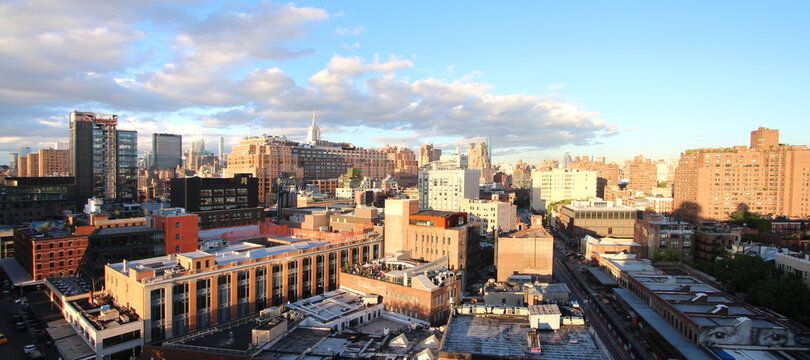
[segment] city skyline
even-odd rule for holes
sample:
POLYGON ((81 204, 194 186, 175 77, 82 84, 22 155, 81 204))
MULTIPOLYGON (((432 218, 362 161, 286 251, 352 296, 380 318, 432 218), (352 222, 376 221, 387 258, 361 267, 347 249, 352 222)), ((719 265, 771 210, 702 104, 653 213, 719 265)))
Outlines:
POLYGON ((203 137, 212 147, 224 135, 226 152, 246 135, 284 135, 303 142, 314 107, 324 140, 351 142, 363 147, 416 146, 430 142, 446 150, 454 150, 456 142, 490 135, 493 142, 493 163, 561 158, 562 154, 604 156, 617 163, 641 153, 653 159, 670 159, 686 149, 743 145, 746 133, 760 126, 782 130, 784 144, 808 144, 800 110, 807 91, 809 50, 795 45, 808 37, 810 27, 801 21, 808 5, 802 3, 761 6, 750 4, 646 4, 619 11, 599 2, 580 9, 561 4, 522 4, 520 8, 481 9, 454 3, 419 5, 300 2, 293 4, 256 3, 222 4, 211 2, 195 8, 169 3, 111 5, 87 3, 10 2, 2 12, 5 40, 0 46, 0 72, 6 80, 0 92, 1 135, 0 154, 4 160, 20 146, 43 147, 68 138, 68 114, 71 110, 118 113, 120 130, 138 130, 139 156, 149 149, 152 133, 174 133, 192 139, 203 137))

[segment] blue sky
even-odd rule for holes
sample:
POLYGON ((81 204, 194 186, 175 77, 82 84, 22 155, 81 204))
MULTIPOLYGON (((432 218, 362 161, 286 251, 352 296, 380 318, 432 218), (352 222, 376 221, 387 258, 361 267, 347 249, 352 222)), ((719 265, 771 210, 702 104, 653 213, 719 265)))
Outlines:
POLYGON ((656 158, 670 158, 689 148, 747 144, 748 133, 759 126, 781 129, 782 143, 807 145, 810 139, 804 107, 810 94, 810 26, 807 22, 810 6, 805 2, 519 2, 501 6, 471 2, 206 2, 204 6, 151 1, 111 5, 99 0, 67 5, 57 1, 7 1, 0 8, 0 123, 0 164, 19 146, 43 147, 67 137, 67 113, 73 109, 119 113, 120 128, 138 130, 140 152, 149 150, 152 131, 182 133, 186 148, 194 138, 204 137, 213 149, 215 136, 224 135, 229 147, 248 133, 267 133, 302 140, 315 107, 324 138, 372 147, 386 144, 416 146, 430 141, 454 149, 454 143, 491 135, 496 162, 558 158, 563 154, 605 156, 618 162, 640 153, 656 158))

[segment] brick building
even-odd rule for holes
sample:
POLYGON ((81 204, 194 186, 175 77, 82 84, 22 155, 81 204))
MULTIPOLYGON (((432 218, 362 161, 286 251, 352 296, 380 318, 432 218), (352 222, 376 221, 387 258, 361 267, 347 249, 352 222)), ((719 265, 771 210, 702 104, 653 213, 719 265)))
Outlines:
POLYGON ((184 209, 180 208, 173 208, 171 209, 161 209, 150 216, 151 222, 151 226, 162 231, 166 246, 166 254, 174 254, 194 251, 198 248, 199 232, 199 215, 186 213, 184 209))
POLYGON ((496 265, 498 281, 506 281, 510 275, 519 274, 532 275, 540 281, 547 282, 551 281, 552 271, 553 247, 553 237, 542 227, 542 216, 533 216, 530 228, 503 234, 497 238, 496 247, 496 265))
POLYGON ((743 207, 754 213, 777 216, 804 217, 810 216, 810 151, 807 146, 791 146, 778 143, 778 130, 760 128, 751 132, 751 142, 749 147, 739 146, 728 148, 705 148, 685 151, 681 155, 675 176, 674 191, 674 210, 694 221, 699 219, 728 220, 731 213, 743 207))
POLYGON ((90 227, 74 227, 67 225, 63 222, 38 222, 24 228, 14 229, 14 256, 23 268, 31 274, 33 279, 37 281, 42 280, 47 277, 64 276, 72 276, 78 274, 79 263, 83 257, 88 245, 88 233, 94 228, 90 227))
POLYGON ((624 176, 629 180, 627 188, 635 192, 649 193, 658 185, 657 168, 657 163, 648 158, 646 159, 641 155, 635 156, 633 160, 626 163, 624 170, 624 176))
POLYGON ((224 170, 224 177, 231 177, 237 174, 249 174, 258 180, 258 198, 260 203, 265 203, 268 194, 272 192, 275 179, 283 177, 294 177, 307 180, 336 178, 345 173, 348 168, 358 168, 361 176, 380 179, 394 174, 394 161, 390 160, 387 154, 379 150, 358 148, 350 144, 334 143, 318 140, 311 144, 303 144, 280 137, 263 136, 265 137, 252 137, 241 140, 239 144, 234 146, 227 160, 227 166, 224 170))
POLYGON ((430 322, 433 325, 443 325, 448 317, 451 304, 458 305, 461 297, 462 285, 461 272, 449 270, 447 257, 425 263, 407 259, 407 252, 401 256, 382 259, 371 264, 358 264, 347 269, 342 269, 340 275, 340 287, 367 294, 376 294, 382 296, 385 310, 430 322))

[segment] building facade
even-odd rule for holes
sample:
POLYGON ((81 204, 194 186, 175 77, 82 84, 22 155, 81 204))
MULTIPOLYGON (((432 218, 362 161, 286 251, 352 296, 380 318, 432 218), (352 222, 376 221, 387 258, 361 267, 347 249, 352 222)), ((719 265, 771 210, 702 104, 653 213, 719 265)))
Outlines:
POLYGON ((548 204, 563 200, 576 199, 584 199, 597 196, 597 173, 594 171, 584 171, 560 169, 552 169, 545 171, 532 170, 531 175, 531 208, 537 210, 544 210, 548 204))
POLYGON ((87 234, 76 228, 68 226, 63 223, 32 223, 30 227, 14 229, 14 256, 21 266, 32 275, 33 280, 38 281, 48 277, 77 275, 79 266, 88 245, 87 234))
POLYGON ((144 322, 144 338, 148 341, 155 341, 180 335, 253 314, 265 308, 279 305, 337 289, 339 285, 339 269, 352 264, 370 261, 380 257, 382 249, 382 237, 365 235, 344 237, 339 240, 285 238, 276 240, 277 246, 268 247, 247 243, 232 246, 214 254, 200 251, 107 265, 105 270, 107 286, 104 291, 118 304, 133 310, 144 322))
POLYGON ((634 231, 634 240, 645 248, 646 253, 642 256, 653 260, 656 249, 660 251, 675 251, 681 253, 685 260, 691 259, 695 248, 695 240, 694 231, 689 223, 674 220, 664 216, 654 215, 645 215, 644 217, 636 221, 634 231))
POLYGON ((71 177, 8 177, 0 181, 0 224, 15 226, 27 222, 63 219, 65 210, 76 211, 75 190, 75 179, 71 177))
POLYGON ((634 192, 651 193, 652 189, 657 187, 658 181, 657 171, 658 167, 656 162, 652 162, 649 158, 645 159, 642 154, 638 156, 635 156, 633 160, 626 163, 625 166, 624 175, 628 180, 627 188, 632 190, 634 192))
POLYGON ((439 160, 441 156, 441 149, 434 148, 433 144, 426 144, 421 146, 419 150, 418 164, 419 168, 431 162, 439 160))
POLYGON ((517 230, 518 221, 517 214, 517 206, 510 202, 489 200, 478 200, 462 199, 461 206, 459 210, 468 214, 469 221, 480 225, 481 235, 492 234, 498 232, 509 232, 517 230))
POLYGON ((104 199, 120 199, 126 201, 132 201, 136 198, 137 190, 137 135, 135 131, 124 131, 120 134, 116 129, 117 123, 117 115, 72 111, 70 115, 70 153, 69 158, 71 175, 76 178, 76 201, 81 204, 86 203, 86 199, 93 197, 104 199))
POLYGON ((791 146, 778 143, 778 130, 760 128, 751 133, 751 143, 749 147, 737 146, 730 148, 709 148, 690 150, 682 152, 675 176, 674 191, 674 210, 686 216, 691 220, 705 219, 728 220, 731 213, 742 208, 764 215, 800 217, 810 216, 810 149, 806 146, 791 146))
POLYGON ((191 213, 199 215, 199 223, 200 229, 205 229, 230 226, 258 224, 263 218, 263 209, 258 207, 258 186, 259 180, 249 175, 240 174, 231 178, 202 178, 196 177, 171 179, 171 207, 182 208, 191 213))
POLYGON ((427 209, 443 211, 460 211, 462 199, 478 199, 480 171, 476 170, 460 169, 443 170, 443 169, 420 170, 418 175, 419 205, 420 209, 427 209))
POLYGON ((496 257, 497 281, 507 281, 509 276, 517 274, 530 275, 540 282, 547 282, 551 281, 553 262, 553 237, 542 227, 542 217, 533 215, 531 227, 527 229, 507 233, 497 238, 496 249, 496 257))
POLYGON ((157 170, 174 169, 182 165, 182 136, 180 135, 163 133, 154 133, 152 141, 152 152, 154 159, 152 166, 152 169, 157 170))
POLYGON ((635 208, 620 206, 615 206, 610 202, 592 202, 579 204, 563 205, 559 213, 560 229, 562 234, 572 241, 578 241, 586 235, 598 237, 633 238, 635 224, 639 211, 635 208))
POLYGON ((387 155, 379 150, 358 148, 350 144, 334 143, 320 140, 312 144, 303 144, 280 137, 263 136, 265 137, 253 137, 241 140, 239 144, 233 147, 224 170, 224 177, 231 177, 237 174, 249 174, 258 179, 258 194, 260 203, 266 203, 268 194, 272 193, 275 179, 292 177, 308 180, 337 178, 351 168, 358 168, 362 177, 382 179, 393 173, 394 165, 387 155))
POLYGON ((38 174, 42 177, 46 177, 59 176, 63 177, 70 176, 70 165, 69 158, 70 150, 40 149, 39 154, 38 174))

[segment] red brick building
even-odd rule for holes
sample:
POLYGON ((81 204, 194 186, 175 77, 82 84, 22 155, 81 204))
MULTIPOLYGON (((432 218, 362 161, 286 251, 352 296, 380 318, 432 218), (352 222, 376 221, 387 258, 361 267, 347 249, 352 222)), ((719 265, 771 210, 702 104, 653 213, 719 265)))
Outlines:
POLYGON ((151 226, 164 231, 164 240, 166 244, 166 255, 196 251, 198 247, 199 233, 198 227, 199 221, 199 216, 195 214, 188 214, 181 208, 175 208, 171 209, 162 209, 151 216, 151 226))
POLYGON ((14 230, 14 256, 21 266, 31 274, 34 280, 42 280, 47 277, 64 276, 71 276, 77 273, 80 261, 88 245, 88 230, 92 231, 93 227, 72 227, 63 225, 37 228, 36 224, 26 228, 19 228, 14 230))

